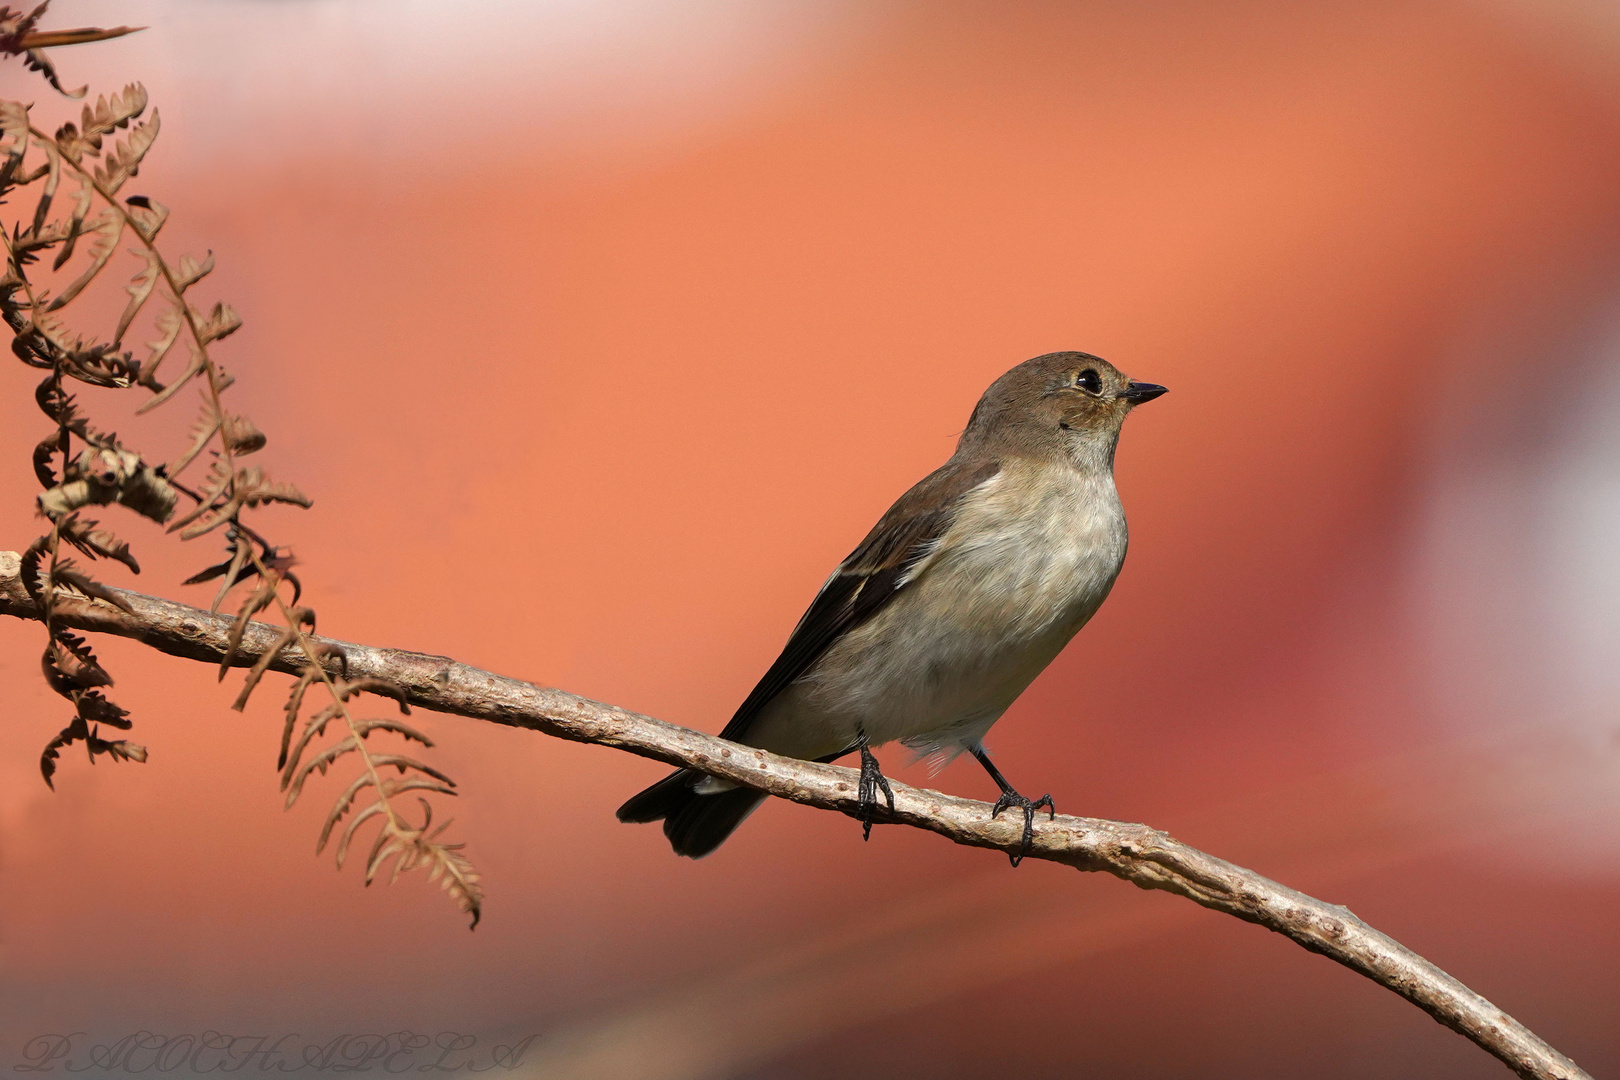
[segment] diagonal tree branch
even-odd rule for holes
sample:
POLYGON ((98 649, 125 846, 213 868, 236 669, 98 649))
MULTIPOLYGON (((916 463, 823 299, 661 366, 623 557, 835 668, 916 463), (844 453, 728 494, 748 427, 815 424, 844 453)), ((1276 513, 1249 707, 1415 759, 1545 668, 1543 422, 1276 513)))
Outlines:
MULTIPOLYGON (((1424 958, 1366 924, 1344 907, 1328 904, 1186 845, 1146 825, 1061 815, 1038 824, 1027 856, 1114 875, 1143 888, 1167 891, 1287 936, 1392 990, 1500 1059, 1522 1077, 1538 1080, 1590 1080, 1588 1074, 1496 1006, 1424 958)), ((688 766, 804 805, 851 814, 857 813, 856 770, 777 756, 561 691, 493 674, 441 656, 321 639, 342 649, 350 678, 377 676, 401 686, 412 705, 616 748, 675 765, 688 766)), ((134 639, 163 652, 216 665, 224 654, 231 620, 188 605, 123 590, 113 590, 129 603, 130 612, 93 600, 58 600, 54 617, 65 626, 134 639)), ((989 804, 894 783, 895 811, 886 820, 935 832, 958 844, 1015 852, 1021 840, 1022 818, 991 820, 989 804)), ((0 551, 0 614, 38 621, 40 614, 22 585, 18 554, 0 551)), ((238 664, 250 665, 276 644, 281 631, 270 624, 252 623, 238 652, 238 664)), ((298 673, 306 663, 298 649, 286 649, 270 666, 279 672, 298 673)))

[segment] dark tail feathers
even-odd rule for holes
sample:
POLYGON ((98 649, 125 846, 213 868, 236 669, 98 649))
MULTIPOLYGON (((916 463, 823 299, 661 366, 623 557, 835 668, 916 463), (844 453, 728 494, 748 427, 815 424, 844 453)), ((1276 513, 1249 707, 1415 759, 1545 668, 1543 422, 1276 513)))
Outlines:
POLYGON ((688 769, 679 769, 628 800, 616 813, 620 821, 630 823, 664 822, 663 830, 677 855, 698 859, 714 851, 767 796, 745 787, 701 796, 693 788, 705 775, 688 769))

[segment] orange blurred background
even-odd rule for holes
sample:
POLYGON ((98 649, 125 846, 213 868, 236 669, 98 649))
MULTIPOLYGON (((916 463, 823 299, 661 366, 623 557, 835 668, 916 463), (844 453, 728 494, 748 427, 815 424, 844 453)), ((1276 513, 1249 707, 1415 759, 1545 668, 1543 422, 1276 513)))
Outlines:
MULTIPOLYGON (((142 35, 55 54, 68 85, 146 82, 166 126, 134 190, 173 206, 166 250, 217 252, 212 288, 247 320, 220 356, 239 379, 231 397, 271 435, 265 464, 315 497, 313 512, 264 512, 272 537, 295 546, 324 633, 436 652, 715 732, 768 664, 825 574, 899 493, 946 457, 980 390, 1010 365, 1050 349, 1087 349, 1173 392, 1129 422, 1117 462, 1133 550, 1109 604, 991 734, 1009 778, 1069 812, 1142 821, 1350 909, 1463 979, 1598 1076, 1620 1070, 1620 665, 1620 16, 1585 0, 1454 3, 598 3, 62 3, 55 24, 146 22, 142 35)), ((142 767, 64 761, 53 796, 37 778, 37 753, 64 720, 37 674, 38 626, 0 623, 0 876, 0 1066, 49 1031, 110 1043, 128 1033, 467 1032, 484 1047, 538 1033, 516 1074, 544 1077, 1501 1076, 1502 1065, 1386 991, 1255 927, 1108 879, 952 847, 939 841, 773 802, 709 860, 676 860, 656 828, 619 826, 611 811, 662 765, 456 718, 422 717, 464 794, 453 809, 490 896, 476 934, 421 879, 369 890, 310 853, 333 781, 283 815, 274 781, 278 689, 238 717, 208 669, 113 640, 99 645, 152 758, 142 767)), ((32 539, 33 372, 8 361, 0 378, 0 548, 32 539)), ((147 570, 132 586, 206 605, 209 593, 175 584, 215 555, 119 517, 147 570)), ((891 775, 983 798, 993 787, 970 761, 931 778, 888 750, 891 775)), ((77 111, 11 65, 2 88, 49 127, 77 111)), ((153 458, 171 457, 190 419, 181 405, 134 430, 153 458)))

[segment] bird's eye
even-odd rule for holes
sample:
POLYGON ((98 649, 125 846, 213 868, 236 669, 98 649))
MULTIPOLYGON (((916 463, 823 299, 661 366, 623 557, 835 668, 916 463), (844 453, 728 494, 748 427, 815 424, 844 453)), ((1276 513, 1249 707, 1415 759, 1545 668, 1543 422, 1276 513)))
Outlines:
POLYGON ((1098 371, 1088 368, 1081 371, 1076 375, 1074 385, 1078 388, 1092 394, 1101 394, 1101 382, 1098 371))

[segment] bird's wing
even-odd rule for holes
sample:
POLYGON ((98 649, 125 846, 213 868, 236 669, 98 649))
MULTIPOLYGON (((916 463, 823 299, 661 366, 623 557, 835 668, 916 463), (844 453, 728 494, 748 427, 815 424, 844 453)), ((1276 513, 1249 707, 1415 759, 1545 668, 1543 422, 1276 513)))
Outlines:
POLYGON ((998 461, 971 463, 948 462, 909 490, 890 508, 851 555, 831 575, 793 631, 782 652, 722 731, 721 737, 740 741, 763 707, 814 664, 835 641, 876 614, 909 583, 910 573, 951 525, 964 496, 1000 472, 998 461))

